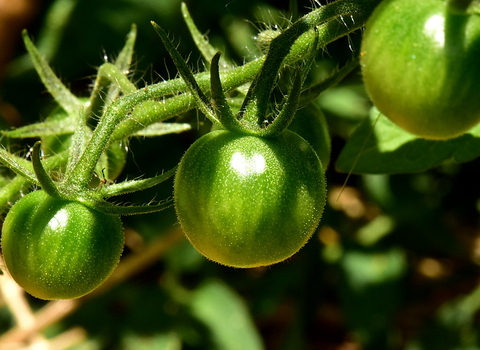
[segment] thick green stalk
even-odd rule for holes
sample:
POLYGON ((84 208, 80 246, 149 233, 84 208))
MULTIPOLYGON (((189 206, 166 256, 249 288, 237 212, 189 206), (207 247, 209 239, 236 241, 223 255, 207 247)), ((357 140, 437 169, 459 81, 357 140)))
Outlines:
MULTIPOLYGON (((158 122, 195 107, 195 103, 191 95, 184 94, 173 97, 164 102, 163 112, 157 115, 151 120, 135 120, 115 132, 118 125, 128 119, 128 115, 137 104, 150 99, 159 99, 176 91, 184 91, 188 88, 183 81, 176 79, 171 81, 148 86, 133 93, 120 98, 110 105, 94 132, 93 136, 68 179, 67 183, 83 187, 87 186, 100 156, 110 140, 113 133, 115 139, 122 139, 153 123, 158 122)), ((287 48, 280 50, 285 58, 283 64, 290 64, 303 59, 305 52, 315 35, 313 28, 318 25, 319 39, 318 47, 323 47, 329 43, 363 26, 374 7, 381 0, 338 0, 335 7, 328 7, 320 15, 315 11, 305 16, 305 20, 292 30, 287 29, 285 35, 287 39, 277 40, 282 46, 286 43, 291 45, 287 48), (326 18, 339 17, 339 13, 345 15, 342 21, 336 19, 325 23, 326 18)), ((263 57, 225 73, 222 78, 222 85, 226 91, 249 82, 258 73, 264 62, 263 57)), ((197 83, 203 91, 209 91, 210 78, 207 73, 197 74, 197 83)), ((270 97, 262 92, 259 98, 270 97)), ((276 38, 284 37, 283 33, 276 38)), ((149 119, 152 115, 146 115, 149 119)))
POLYGON ((298 59, 302 59, 302 56, 299 57, 292 51, 297 41, 303 42, 305 38, 301 40, 306 34, 313 35, 313 30, 315 27, 325 25, 326 28, 319 29, 319 47, 323 47, 338 37, 329 27, 335 27, 335 23, 343 25, 344 29, 337 27, 340 33, 346 34, 363 26, 371 13, 381 0, 339 0, 321 7, 302 17, 283 32, 272 40, 264 64, 254 82, 248 92, 241 110, 244 111, 253 107, 253 113, 246 113, 249 117, 254 116, 260 126, 263 122, 264 116, 267 115, 267 110, 271 93, 279 70, 282 64, 286 63, 288 56, 294 56, 298 59))
MULTIPOLYGON (((189 93, 179 95, 160 101, 154 110, 146 111, 134 119, 127 118, 123 120, 114 132, 112 140, 119 140, 129 136, 151 124, 168 119, 196 107, 196 103, 193 97, 189 93)), ((344 21, 336 20, 327 22, 317 27, 319 35, 318 47, 320 48, 362 27, 373 9, 372 5, 363 11, 354 14, 354 17, 346 17, 344 21)), ((257 59, 222 74, 221 81, 224 91, 228 91, 252 81, 259 71, 265 60, 265 55, 257 59)), ((301 35, 290 49, 289 53, 285 58, 283 64, 289 65, 304 59, 306 50, 314 39, 315 33, 311 30, 301 35)), ((187 90, 186 84, 179 78, 149 86, 155 90, 156 98, 161 100, 164 95, 173 94, 187 90)), ((205 72, 194 74, 198 84, 205 93, 210 93, 210 75, 205 72)), ((380 0, 370 1, 378 4, 380 0)))

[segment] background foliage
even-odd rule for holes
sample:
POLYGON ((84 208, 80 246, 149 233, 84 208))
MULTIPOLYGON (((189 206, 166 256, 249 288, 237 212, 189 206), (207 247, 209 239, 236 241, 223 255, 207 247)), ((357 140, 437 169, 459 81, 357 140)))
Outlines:
MULTIPOLYGON (((113 278, 91 295, 74 301, 43 302, 22 294, 6 277, 1 276, 0 323, 0 349, 21 348, 31 344, 42 344, 49 349, 71 348, 76 349, 387 349, 480 349, 478 310, 480 306, 479 272, 480 254, 479 209, 480 191, 476 185, 480 172, 476 129, 464 136, 468 141, 433 142, 410 139, 385 120, 370 116, 370 104, 364 92, 359 71, 355 70, 337 86, 322 94, 314 103, 326 114, 332 138, 332 153, 327 175, 329 186, 329 201, 319 230, 302 250, 288 261, 266 268, 241 270, 224 267, 206 260, 194 250, 179 231, 173 209, 159 213, 125 218, 127 245, 121 264, 113 278)), ((178 0, 58 0, 38 2, 38 10, 26 26, 55 71, 78 94, 87 96, 96 68, 119 51, 133 22, 139 27, 132 78, 139 86, 176 76, 176 71, 149 22, 153 19, 169 31, 192 67, 202 70, 204 66, 183 21, 178 0)), ((267 25, 287 26, 289 4, 285 1, 192 1, 186 2, 199 29, 208 35, 210 42, 238 64, 255 58, 259 51, 253 38, 267 25)), ((23 125, 46 117, 54 106, 20 45, 20 35, 18 31, 18 46, 0 81, 0 111, 4 128, 23 125)), ((131 139, 127 164, 120 178, 152 176, 177 164, 184 151, 208 126, 203 116, 194 110, 176 119, 195 125, 190 132, 153 138, 131 139)), ((361 33, 356 33, 329 45, 317 58, 314 75, 321 77, 331 68, 349 61, 358 49, 361 33)), ((35 141, 14 142, 2 138, 4 146, 25 157, 35 141)), ((168 182, 156 188, 158 199, 170 196, 172 183, 168 182)), ((120 200, 139 203, 150 200, 150 194, 136 194, 120 200)), ((306 13, 313 4, 299 2, 299 13, 306 13)))

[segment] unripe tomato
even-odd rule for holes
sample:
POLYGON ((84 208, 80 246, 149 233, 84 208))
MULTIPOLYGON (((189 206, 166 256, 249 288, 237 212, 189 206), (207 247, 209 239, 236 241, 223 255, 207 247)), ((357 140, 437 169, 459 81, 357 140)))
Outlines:
POLYGON ((473 14, 452 14, 447 8, 445 0, 386 0, 377 7, 367 23, 363 39, 361 53, 361 66, 367 92, 380 112, 404 129, 423 138, 432 139, 448 139, 461 135, 480 122, 480 16, 473 14))
POLYGON ((37 190, 21 198, 9 211, 4 222, 2 232, 2 248, 5 264, 9 272, 16 282, 30 294, 41 299, 64 299, 75 298, 85 295, 97 287, 108 277, 118 264, 123 249, 124 237, 120 216, 106 214, 90 208, 79 202, 53 198, 42 190, 37 190))
POLYGON ((327 122, 325 116, 321 110, 312 103, 298 110, 294 119, 291 123, 288 128, 302 137, 309 143, 316 152, 324 168, 327 169, 329 165, 331 153, 331 140, 327 122))
POLYGON ((225 265, 237 267, 255 267, 273 264, 288 258, 300 249, 312 235, 319 224, 325 203, 326 192, 324 171, 316 153, 300 136, 288 130, 273 139, 239 134, 223 130, 218 130, 209 133, 197 140, 187 151, 180 162, 175 178, 174 193, 176 212, 184 232, 195 248, 209 259, 225 265))

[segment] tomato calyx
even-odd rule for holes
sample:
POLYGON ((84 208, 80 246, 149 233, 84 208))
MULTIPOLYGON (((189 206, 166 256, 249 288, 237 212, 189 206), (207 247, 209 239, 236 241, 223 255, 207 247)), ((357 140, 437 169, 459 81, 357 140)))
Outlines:
MULTIPOLYGON (((106 198, 152 187, 166 180, 175 174, 176 167, 160 175, 148 179, 129 181, 123 183, 115 184, 99 189, 87 189, 67 183, 55 183, 43 166, 41 159, 41 141, 37 141, 34 146, 32 152, 32 163, 36 178, 36 181, 41 187, 50 197, 68 201, 76 201, 95 210, 108 214, 127 215, 145 214, 160 211, 168 208, 173 205, 173 199, 168 199, 157 203, 146 206, 125 206, 115 205, 103 199, 106 198)), ((33 179, 33 174, 29 176, 33 179)))
MULTIPOLYGON (((163 182, 174 174, 175 168, 155 177, 114 183, 115 178, 119 175, 125 163, 128 150, 125 142, 136 133, 122 132, 123 138, 113 139, 113 133, 119 123, 135 112, 134 108, 143 101, 148 100, 147 96, 142 96, 143 100, 139 101, 137 88, 128 78, 127 73, 133 57, 133 48, 136 37, 136 26, 133 25, 126 42, 115 63, 106 62, 100 66, 91 95, 88 99, 75 96, 59 79, 30 39, 27 32, 23 31, 23 40, 34 66, 44 85, 56 101, 60 112, 55 111, 54 116, 36 124, 26 126, 7 132, 7 137, 20 138, 39 138, 43 144, 37 143, 32 149, 32 162, 0 149, 0 161, 27 181, 39 186, 52 198, 77 201, 99 211, 121 215, 131 215, 149 213, 163 210, 173 205, 173 199, 169 198, 143 206, 126 206, 109 203, 107 199, 114 196, 144 190, 163 182), (63 146, 50 148, 52 135, 61 135, 66 137, 67 148, 63 146), (45 153, 60 152, 42 161, 42 148, 45 153), (54 181, 48 173, 62 167, 61 172, 57 172, 54 181), (99 181, 94 178, 95 174, 102 174, 97 176, 99 181)), ((188 130, 184 128, 156 129, 148 131, 150 136, 154 136, 188 130)), ((11 193, 12 198, 17 193, 11 193)))
POLYGON ((200 109, 215 124, 224 130, 215 130, 199 138, 186 152, 180 161, 174 182, 174 195, 177 217, 184 232, 194 247, 208 259, 227 266, 247 268, 271 265, 287 259, 298 251, 310 238, 320 221, 325 203, 326 191, 324 170, 316 152, 301 136, 287 129, 295 115, 299 104, 302 87, 314 59, 318 41, 318 34, 314 37, 303 67, 295 72, 292 85, 279 113, 272 121, 267 123, 267 107, 260 105, 265 102, 259 95, 258 86, 265 75, 278 75, 278 68, 265 64, 250 88, 237 115, 233 113, 228 103, 220 80, 219 69, 220 52, 213 55, 210 67, 210 78, 211 102, 200 88, 191 71, 161 27, 152 23, 172 58, 200 109))
MULTIPOLYGON (((196 81, 192 72, 163 29, 154 22, 151 22, 158 35, 167 49, 189 90, 195 98, 200 109, 214 124, 232 132, 248 135, 254 135, 264 137, 275 137, 284 131, 294 118, 298 105, 303 84, 314 60, 318 42, 318 34, 315 29, 315 35, 303 67, 295 72, 292 86, 279 113, 271 123, 266 123, 268 106, 263 106, 264 100, 258 97, 259 92, 257 85, 262 83, 257 80, 265 76, 274 76, 278 74, 279 67, 264 64, 256 79, 251 84, 238 115, 234 115, 228 103, 220 80, 219 67, 220 52, 216 53, 211 60, 210 75, 211 103, 196 81)), ((273 87, 268 93, 272 93, 273 87)))

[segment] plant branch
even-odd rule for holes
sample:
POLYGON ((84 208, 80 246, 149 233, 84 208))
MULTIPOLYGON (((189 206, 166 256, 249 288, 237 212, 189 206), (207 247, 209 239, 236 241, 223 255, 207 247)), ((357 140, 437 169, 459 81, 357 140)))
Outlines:
MULTIPOLYGON (((283 32, 272 40, 263 65, 259 73, 248 92, 243 105, 241 109, 241 113, 255 116, 258 124, 261 125, 266 114, 271 93, 275 84, 277 74, 282 64, 289 54, 292 54, 292 49, 294 45, 301 37, 307 33, 312 32, 315 27, 320 25, 338 22, 342 23, 345 29, 340 31, 344 35, 363 26, 365 22, 375 7, 382 0, 339 0, 321 7, 302 17, 283 32), (253 108, 253 113, 246 113, 246 111, 253 108)), ((324 31, 319 29, 320 40, 319 41, 319 47, 324 47, 336 36, 330 31, 324 31)))

